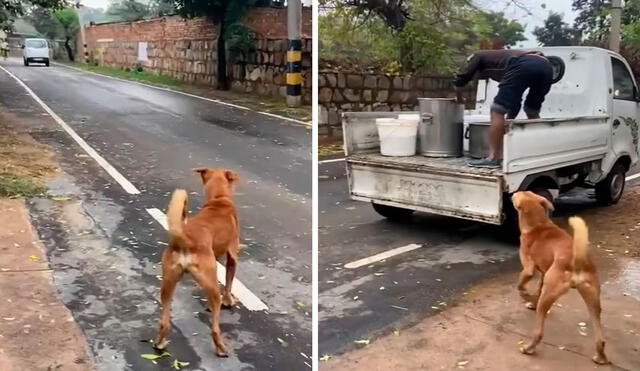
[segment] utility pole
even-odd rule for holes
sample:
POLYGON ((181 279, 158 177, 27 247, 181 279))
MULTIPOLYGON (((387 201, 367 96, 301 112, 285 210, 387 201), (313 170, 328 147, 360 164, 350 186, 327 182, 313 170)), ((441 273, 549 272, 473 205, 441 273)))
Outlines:
POLYGON ((622 0, 612 0, 611 11, 611 26, 609 40, 609 49, 617 53, 620 51, 621 25, 622 0))
POLYGON ((287 68, 286 81, 287 105, 292 107, 301 105, 301 87, 302 83, 301 66, 302 55, 301 28, 301 12, 302 14, 301 0, 287 0, 287 24, 289 44, 287 54, 287 68))

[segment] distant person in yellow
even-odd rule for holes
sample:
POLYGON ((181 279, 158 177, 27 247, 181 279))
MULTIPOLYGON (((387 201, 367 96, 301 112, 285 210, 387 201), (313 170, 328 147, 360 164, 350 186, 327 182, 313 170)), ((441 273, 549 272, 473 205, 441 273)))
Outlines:
POLYGON ((0 55, 2 55, 4 59, 5 60, 6 60, 8 56, 9 48, 8 44, 5 38, 6 37, 3 31, 0 30, 0 55))

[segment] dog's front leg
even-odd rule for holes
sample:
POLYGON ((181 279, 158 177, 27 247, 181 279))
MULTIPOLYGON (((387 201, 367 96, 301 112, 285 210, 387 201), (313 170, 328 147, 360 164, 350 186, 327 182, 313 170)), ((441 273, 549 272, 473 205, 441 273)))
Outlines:
POLYGON ((532 267, 526 267, 520 272, 519 280, 517 288, 521 297, 525 301, 527 308, 531 309, 535 309, 535 303, 537 303, 537 297, 535 297, 529 293, 526 287, 527 283, 533 278, 535 271, 532 267))

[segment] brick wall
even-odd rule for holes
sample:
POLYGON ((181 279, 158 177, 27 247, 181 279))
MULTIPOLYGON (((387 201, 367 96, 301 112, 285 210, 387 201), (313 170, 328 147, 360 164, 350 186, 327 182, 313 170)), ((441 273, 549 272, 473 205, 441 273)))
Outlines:
MULTIPOLYGON (((166 75, 191 83, 216 85, 216 75, 218 26, 208 19, 203 17, 190 19, 177 16, 170 16, 146 20, 85 26, 85 35, 90 58, 104 65, 120 68, 132 67, 138 59, 138 42, 147 42, 148 62, 144 63, 146 71, 166 75)), ((285 82, 287 39, 286 8, 256 8, 246 15, 243 22, 256 33, 256 53, 246 58, 237 58, 233 64, 229 63, 232 90, 251 92, 269 96, 286 96, 285 82)), ((311 8, 303 8, 302 26, 303 48, 303 101, 307 103, 311 102, 311 8)), ((80 44, 78 50, 83 50, 80 44)))
MULTIPOLYGON (((319 93, 318 97, 319 109, 319 139, 323 141, 342 140, 341 113, 345 111, 405 111, 418 110, 417 97, 455 97, 455 92, 452 83, 452 76, 424 76, 411 74, 398 76, 370 73, 340 72, 332 70, 319 71, 318 82, 319 93)), ((466 101, 475 101, 475 86, 469 86, 466 91, 466 101)))

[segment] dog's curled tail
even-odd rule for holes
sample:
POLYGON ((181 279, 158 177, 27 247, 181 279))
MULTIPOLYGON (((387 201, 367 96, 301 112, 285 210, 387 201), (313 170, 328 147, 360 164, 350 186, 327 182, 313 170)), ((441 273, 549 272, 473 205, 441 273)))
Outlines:
POLYGON ((588 245, 589 244, 588 237, 588 228, 585 222, 582 218, 578 217, 572 217, 569 219, 569 223, 573 230, 573 265, 575 270, 580 270, 585 265, 587 261, 588 245))
POLYGON ((172 239, 178 239, 183 237, 183 225, 187 210, 188 193, 182 189, 176 189, 173 194, 167 212, 167 221, 169 233, 172 239))

